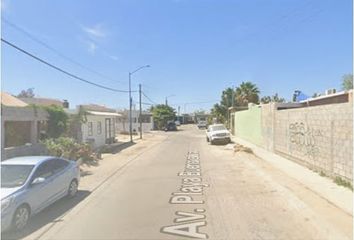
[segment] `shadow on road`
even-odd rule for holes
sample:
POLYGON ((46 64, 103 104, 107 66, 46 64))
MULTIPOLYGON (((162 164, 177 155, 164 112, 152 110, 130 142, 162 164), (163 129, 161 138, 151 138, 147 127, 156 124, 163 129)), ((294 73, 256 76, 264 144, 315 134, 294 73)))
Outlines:
POLYGON ((75 197, 71 199, 64 198, 54 203, 38 214, 32 217, 27 227, 23 231, 19 232, 10 232, 1 233, 1 239, 12 239, 14 240, 21 239, 27 236, 48 224, 47 228, 49 227, 57 222, 63 221, 60 219, 73 208, 87 197, 92 192, 88 191, 79 191, 75 197))

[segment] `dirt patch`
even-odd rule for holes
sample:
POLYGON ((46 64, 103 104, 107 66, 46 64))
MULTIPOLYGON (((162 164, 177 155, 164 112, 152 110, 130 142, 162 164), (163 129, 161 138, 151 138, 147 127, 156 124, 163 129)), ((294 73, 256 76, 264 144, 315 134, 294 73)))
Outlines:
POLYGON ((238 144, 236 143, 234 146, 234 152, 244 152, 248 153, 253 154, 253 152, 251 148, 243 146, 244 145, 238 144))

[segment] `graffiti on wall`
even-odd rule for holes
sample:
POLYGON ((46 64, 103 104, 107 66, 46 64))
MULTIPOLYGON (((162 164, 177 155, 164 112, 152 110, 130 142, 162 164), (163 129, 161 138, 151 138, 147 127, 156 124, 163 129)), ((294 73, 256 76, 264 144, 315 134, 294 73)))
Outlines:
POLYGON ((292 145, 292 149, 303 153, 304 155, 309 157, 313 159, 318 155, 319 151, 319 149, 317 143, 317 138, 323 135, 321 131, 322 130, 315 129, 302 122, 297 122, 289 124, 289 128, 290 144, 292 145))

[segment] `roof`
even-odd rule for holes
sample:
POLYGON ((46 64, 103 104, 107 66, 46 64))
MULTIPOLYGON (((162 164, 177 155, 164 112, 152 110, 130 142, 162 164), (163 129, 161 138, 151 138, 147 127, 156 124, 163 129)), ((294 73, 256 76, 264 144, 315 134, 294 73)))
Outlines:
MULTIPOLYGON (((124 110, 118 110, 116 111, 122 114, 125 115, 129 114, 129 108, 128 110, 126 109, 124 110)), ((151 115, 153 114, 149 111, 143 110, 142 113, 142 115, 151 115)), ((140 113, 140 110, 132 109, 132 113, 140 113)))
POLYGON ((322 96, 308 98, 304 100, 300 101, 300 103, 305 103, 311 101, 315 101, 328 98, 336 97, 342 95, 348 94, 353 90, 348 90, 350 91, 343 91, 335 93, 324 95, 320 95, 322 96))
POLYGON ((1 104, 5 106, 12 107, 24 107, 29 105, 25 102, 20 100, 20 99, 9 94, 4 92, 1 92, 1 104))
POLYGON ((1 162, 2 165, 36 165, 46 160, 48 160, 54 158, 56 158, 52 156, 24 156, 22 157, 18 157, 7 159, 1 162))
POLYGON ((123 115, 115 112, 109 112, 93 111, 87 111, 88 114, 100 116, 121 116, 123 115))
POLYGON ((39 98, 36 97, 32 98, 18 98, 21 100, 29 104, 33 104, 43 106, 49 106, 54 105, 59 106, 63 106, 63 101, 57 99, 45 98, 39 98))
POLYGON ((81 107, 85 110, 90 111, 111 112, 116 112, 116 110, 109 108, 106 107, 106 106, 95 104, 88 104, 84 105, 80 105, 76 107, 81 107))

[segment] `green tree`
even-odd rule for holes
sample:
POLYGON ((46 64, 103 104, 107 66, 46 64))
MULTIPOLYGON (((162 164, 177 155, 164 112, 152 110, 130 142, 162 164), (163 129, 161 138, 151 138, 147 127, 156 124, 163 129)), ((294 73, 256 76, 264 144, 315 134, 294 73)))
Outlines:
POLYGON ((175 110, 171 107, 163 104, 161 104, 151 107, 150 111, 152 112, 153 118, 157 125, 157 128, 161 130, 166 125, 167 121, 171 121, 175 119, 176 115, 176 114, 175 110))
POLYGON ((342 78, 342 89, 345 90, 349 90, 353 89, 353 74, 345 74, 342 78))
POLYGON ((48 137, 53 138, 57 138, 61 136, 66 132, 68 124, 68 120, 69 118, 67 114, 64 110, 63 107, 59 106, 51 105, 53 106, 50 106, 42 107, 48 112, 49 116, 47 124, 47 131, 48 137))
POLYGON ((76 139, 82 139, 82 135, 81 126, 82 124, 87 122, 87 111, 80 105, 79 109, 77 114, 70 115, 68 120, 67 123, 67 130, 65 135, 76 139))
POLYGON ((33 98, 35 96, 34 92, 34 88, 30 88, 26 90, 22 90, 16 97, 23 98, 33 98))
POLYGON ((236 88, 236 97, 237 105, 240 106, 247 106, 249 102, 250 103, 253 103, 258 104, 259 102, 259 94, 260 92, 257 86, 251 82, 247 81, 249 82, 242 82, 239 87, 236 88))
POLYGON ((212 117, 216 118, 218 122, 225 123, 227 119, 228 111, 229 107, 234 106, 236 106, 235 92, 234 89, 230 88, 226 88, 222 93, 220 103, 215 104, 212 109, 211 112, 212 117))
POLYGON ((261 103, 265 103, 276 102, 282 103, 285 102, 285 99, 281 97, 278 96, 278 93, 274 93, 276 94, 272 96, 265 96, 261 98, 261 103))

